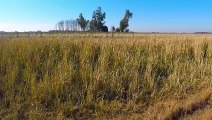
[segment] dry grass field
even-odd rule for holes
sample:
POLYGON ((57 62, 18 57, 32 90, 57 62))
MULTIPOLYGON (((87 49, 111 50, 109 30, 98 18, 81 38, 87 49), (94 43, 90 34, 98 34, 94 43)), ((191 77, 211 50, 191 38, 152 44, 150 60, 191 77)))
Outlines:
POLYGON ((0 119, 6 120, 15 119, 19 120, 26 119, 36 120, 37 119, 59 119, 118 119, 168 120, 212 120, 212 35, 196 34, 143 34, 138 36, 120 37, 98 36, 92 37, 86 37, 80 36, 74 37, 66 36, 26 37, 0 37, 0 119))

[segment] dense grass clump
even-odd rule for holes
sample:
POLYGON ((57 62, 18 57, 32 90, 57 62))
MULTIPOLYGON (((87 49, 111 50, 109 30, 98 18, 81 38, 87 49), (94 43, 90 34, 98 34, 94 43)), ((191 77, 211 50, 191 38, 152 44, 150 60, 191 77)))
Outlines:
POLYGON ((63 119, 67 118, 78 119, 94 118, 98 116, 115 116, 125 112, 143 112, 151 105, 159 101, 169 98, 181 99, 183 97, 191 94, 201 89, 211 87, 212 83, 211 81, 212 75, 211 71, 212 67, 212 62, 211 35, 143 35, 142 37, 128 38, 106 38, 102 37, 96 38, 66 37, 34 37, 0 38, 0 119, 63 119))

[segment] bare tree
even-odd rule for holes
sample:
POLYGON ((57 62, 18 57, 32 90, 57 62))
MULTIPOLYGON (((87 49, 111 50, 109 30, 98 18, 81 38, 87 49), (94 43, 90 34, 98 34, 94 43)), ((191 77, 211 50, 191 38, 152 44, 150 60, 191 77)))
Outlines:
POLYGON ((65 29, 66 31, 70 31, 71 26, 70 28, 70 22, 71 21, 67 20, 65 22, 65 29))
POLYGON ((58 22, 56 26, 58 30, 62 31, 66 30, 65 29, 64 23, 65 25, 64 21, 59 21, 61 22, 58 22))
POLYGON ((80 26, 77 21, 78 20, 64 20, 59 22, 58 22, 55 27, 55 29, 61 31, 66 31, 64 30, 69 31, 80 31, 81 30, 80 26))

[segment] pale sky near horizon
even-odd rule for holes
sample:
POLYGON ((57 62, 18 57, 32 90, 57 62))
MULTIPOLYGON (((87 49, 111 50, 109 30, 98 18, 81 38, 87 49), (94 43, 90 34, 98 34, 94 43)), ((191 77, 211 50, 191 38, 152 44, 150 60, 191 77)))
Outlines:
POLYGON ((129 9, 133 14, 133 18, 130 20, 129 27, 131 31, 144 32, 212 32, 212 0, 130 0, 66 0, 0 0, 0 31, 35 31, 39 30, 46 31, 54 29, 55 25, 58 21, 63 20, 76 19, 82 12, 86 19, 90 20, 92 16, 93 11, 97 9, 98 6, 101 6, 104 12, 106 12, 106 24, 110 30, 111 26, 118 27, 120 21, 123 17, 126 9, 129 9))

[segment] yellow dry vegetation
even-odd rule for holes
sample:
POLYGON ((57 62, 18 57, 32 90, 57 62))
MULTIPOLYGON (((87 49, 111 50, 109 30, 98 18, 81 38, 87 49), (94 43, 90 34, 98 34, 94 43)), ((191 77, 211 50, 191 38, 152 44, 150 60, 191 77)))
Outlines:
POLYGON ((212 102, 212 79, 212 35, 208 34, 139 34, 133 35, 127 34, 130 36, 117 36, 113 37, 107 36, 67 36, 19 37, 0 37, 0 119, 98 119, 138 119, 151 120, 206 119, 211 120, 212 102))

